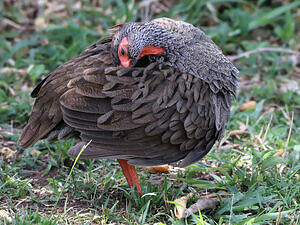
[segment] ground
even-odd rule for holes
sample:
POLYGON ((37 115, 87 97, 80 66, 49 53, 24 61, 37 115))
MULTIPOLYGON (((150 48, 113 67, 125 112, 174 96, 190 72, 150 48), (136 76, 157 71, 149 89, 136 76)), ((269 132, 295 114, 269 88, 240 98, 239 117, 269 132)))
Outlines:
POLYGON ((4 0, 0 2, 0 172, 0 223, 11 224, 194 224, 300 224, 300 193, 299 186, 300 130, 299 113, 300 99, 299 82, 300 78, 299 57, 299 21, 299 1, 238 1, 196 1, 192 0, 182 1, 169 0, 133 2, 126 3, 116 0, 92 1, 38 1, 37 5, 29 1, 4 0), (223 139, 204 159, 182 170, 173 165, 169 174, 151 174, 144 168, 138 169, 143 188, 142 196, 138 197, 136 190, 129 188, 116 161, 112 160, 78 160, 74 166, 74 160, 65 154, 74 141, 50 143, 46 141, 41 141, 25 151, 17 145, 18 137, 28 118, 33 104, 30 94, 35 84, 55 68, 78 54, 97 40, 109 33, 108 28, 116 24, 160 16, 165 16, 186 21, 200 27, 213 39, 240 70, 240 88, 232 108, 230 121, 223 139), (186 218, 178 219, 174 213, 175 200, 189 194, 194 194, 187 202, 187 208, 201 198, 217 196, 220 203, 214 205, 213 209, 203 209, 186 218))

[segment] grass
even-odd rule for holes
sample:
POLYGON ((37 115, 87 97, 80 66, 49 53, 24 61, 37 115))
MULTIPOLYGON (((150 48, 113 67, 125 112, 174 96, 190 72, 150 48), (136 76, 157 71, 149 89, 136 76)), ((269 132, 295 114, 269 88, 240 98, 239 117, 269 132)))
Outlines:
MULTIPOLYGON (((176 171, 166 175, 149 174, 146 170, 139 169, 144 194, 138 199, 136 190, 129 188, 115 160, 80 160, 72 167, 74 161, 65 154, 74 141, 50 143, 42 140, 29 149, 23 150, 16 144, 19 135, 29 116, 33 101, 29 96, 34 84, 55 68, 83 51, 86 47, 107 34, 107 29, 114 24, 140 19, 142 10, 140 5, 133 1, 124 2, 115 0, 106 0, 100 5, 74 0, 60 3, 45 3, 38 8, 28 2, 0 2, 0 88, 0 209, 7 213, 6 220, 0 213, 0 223, 15 224, 155 224, 300 224, 300 199, 299 180, 300 136, 299 107, 300 103, 299 86, 299 64, 293 55, 280 52, 269 52, 254 54, 247 58, 242 58, 234 62, 241 72, 240 91, 233 105, 231 119, 221 145, 214 148, 203 160, 188 167, 183 171, 176 171), (191 192, 195 194, 188 201, 188 206, 196 202, 201 195, 228 193, 228 197, 223 197, 220 205, 213 210, 204 210, 184 219, 177 220, 173 211, 174 206, 173 201, 191 192), (240 111, 241 105, 249 100, 256 101, 256 108, 240 111), (232 135, 229 131, 242 130, 241 135, 232 135)), ((223 50, 228 56, 263 47, 279 47, 288 49, 299 50, 299 12, 295 10, 300 5, 299 1, 215 1, 160 1, 156 4, 155 16, 165 16, 182 19, 201 27, 223 50)))

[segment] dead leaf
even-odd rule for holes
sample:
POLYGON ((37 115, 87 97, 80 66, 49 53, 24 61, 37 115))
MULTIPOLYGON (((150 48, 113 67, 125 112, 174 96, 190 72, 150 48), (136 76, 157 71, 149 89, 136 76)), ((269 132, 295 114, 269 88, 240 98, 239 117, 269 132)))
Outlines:
POLYGON ((191 193, 186 196, 184 196, 178 199, 174 200, 174 202, 178 203, 178 205, 176 204, 174 209, 174 213, 177 218, 179 219, 183 218, 184 213, 186 209, 187 200, 194 194, 191 193))
POLYGON ((168 164, 164 165, 158 166, 153 166, 141 167, 147 169, 150 173, 154 174, 155 173, 169 173, 170 171, 168 164))
POLYGON ((296 92, 298 94, 300 94, 300 89, 298 84, 297 81, 291 80, 282 80, 281 84, 280 85, 280 91, 283 93, 285 93, 289 91, 296 92))
POLYGON ((205 209, 212 209, 216 208, 216 207, 219 203, 219 199, 217 198, 200 198, 196 203, 192 205, 187 209, 185 211, 182 217, 185 218, 191 215, 192 214, 205 209))
POLYGON ((10 215, 7 211, 3 210, 0 210, 0 221, 5 221, 5 219, 11 223, 12 221, 12 219, 10 215))
POLYGON ((8 59, 6 63, 11 66, 15 66, 15 61, 12 59, 8 59))
POLYGON ((27 69, 22 68, 20 69, 13 68, 9 67, 4 67, 0 69, 0 73, 7 74, 12 74, 16 73, 22 75, 26 74, 27 73, 27 69))
POLYGON ((36 21, 34 22, 36 27, 40 29, 44 29, 48 27, 48 26, 44 17, 38 17, 34 20, 36 21))
POLYGON ((230 132, 230 136, 236 136, 245 134, 249 134, 247 122, 246 124, 242 123, 239 123, 239 128, 238 130, 234 130, 230 132))
POLYGON ((45 11, 44 12, 45 15, 57 14, 58 12, 65 11, 66 7, 66 5, 65 4, 61 4, 59 1, 51 2, 48 1, 47 3, 47 7, 45 11))
POLYGON ((30 154, 32 156, 39 156, 41 153, 41 151, 35 149, 31 151, 30 154))
POLYGON ((285 149, 278 149, 280 150, 273 155, 273 156, 280 157, 282 157, 284 155, 285 151, 285 149))
POLYGON ((49 190, 43 187, 44 188, 38 189, 33 189, 33 193, 37 194, 41 196, 46 196, 54 194, 53 193, 53 191, 51 190, 49 190))
POLYGON ((0 154, 3 154, 4 155, 6 159, 12 159, 17 152, 17 150, 13 151, 13 150, 7 147, 5 147, 0 150, 0 154))
POLYGON ((257 104, 256 101, 249 101, 247 102, 242 104, 239 109, 242 111, 245 111, 251 109, 255 109, 257 104))
POLYGON ((233 148, 238 149, 242 148, 241 147, 241 145, 240 144, 236 144, 228 143, 230 144, 223 145, 218 148, 222 150, 233 148))

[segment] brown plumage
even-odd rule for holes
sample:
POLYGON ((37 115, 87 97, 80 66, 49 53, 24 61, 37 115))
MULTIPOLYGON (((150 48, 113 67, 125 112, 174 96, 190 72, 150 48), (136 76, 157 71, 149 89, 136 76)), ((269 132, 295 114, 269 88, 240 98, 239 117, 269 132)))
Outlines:
POLYGON ((33 90, 32 95, 36 100, 28 123, 24 129, 19 141, 20 145, 25 148, 32 146, 35 142, 43 138, 56 139, 78 137, 82 140, 67 152, 73 157, 77 156, 83 145, 92 140, 90 144, 81 155, 82 158, 109 158, 126 159, 131 165, 156 165, 175 162, 182 159, 181 166, 185 166, 199 160, 208 153, 216 141, 221 138, 230 115, 231 96, 235 94, 237 86, 238 71, 226 58, 215 44, 199 29, 189 24, 165 18, 161 18, 148 23, 131 23, 118 26, 116 33, 99 41, 78 56, 59 67, 51 73, 33 90), (128 39, 130 48, 120 53, 121 42, 125 47, 128 39), (130 65, 129 68, 120 67, 120 65, 130 65), (145 54, 154 49, 152 55, 145 54), (142 50, 145 46, 151 46, 146 49, 142 50), (168 46, 163 44, 171 42, 168 46))

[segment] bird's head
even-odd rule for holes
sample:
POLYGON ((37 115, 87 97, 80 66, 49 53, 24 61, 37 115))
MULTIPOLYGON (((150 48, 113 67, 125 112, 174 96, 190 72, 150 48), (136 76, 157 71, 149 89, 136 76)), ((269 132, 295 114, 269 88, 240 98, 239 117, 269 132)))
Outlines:
POLYGON ((115 34, 112 44, 112 55, 114 60, 116 64, 125 67, 131 67, 135 65, 139 60, 145 56, 150 55, 161 56, 165 55, 167 51, 166 41, 173 35, 165 29, 159 26, 152 22, 142 22, 140 23, 127 23, 120 26, 118 30, 115 34))

